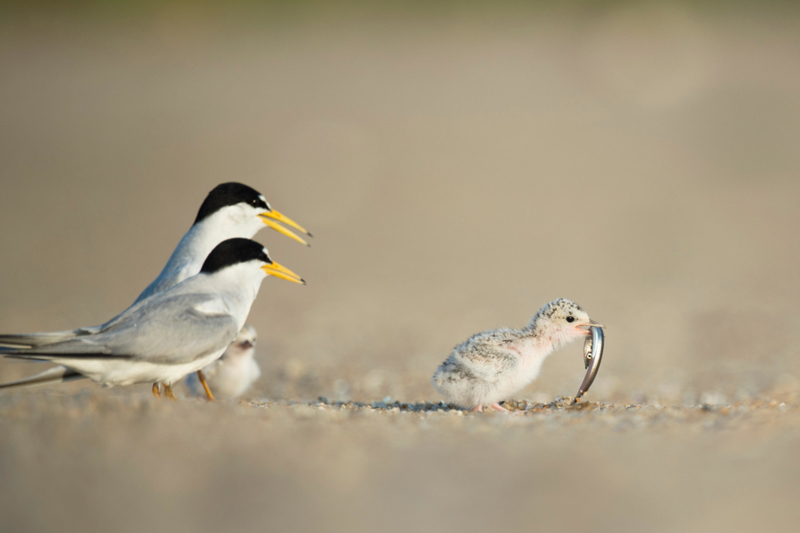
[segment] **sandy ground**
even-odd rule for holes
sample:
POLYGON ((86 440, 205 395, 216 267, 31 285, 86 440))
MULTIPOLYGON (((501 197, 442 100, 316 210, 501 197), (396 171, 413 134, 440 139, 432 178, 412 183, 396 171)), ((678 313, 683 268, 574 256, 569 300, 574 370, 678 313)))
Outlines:
MULTIPOLYGON (((107 390, 87 384, 0 394, 0 517, 10 531, 119 531, 169 528, 176 531, 469 530, 591 529, 597 531, 791 531, 797 520, 798 429, 800 400, 800 254, 796 228, 800 227, 800 16, 783 4, 723 11, 658 4, 609 4, 602 7, 522 12, 512 4, 489 13, 475 9, 411 13, 349 8, 249 13, 173 3, 128 14, 5 11, 0 23, 0 331, 9 332, 53 330, 100 323, 126 307, 158 272, 209 189, 225 180, 245 181, 316 235, 310 250, 266 230, 258 236, 275 258, 310 281, 306 288, 268 279, 249 318, 260 334, 258 357, 265 374, 244 403, 156 402, 144 386, 107 390), (427 380, 454 345, 484 328, 522 326, 542 304, 560 295, 575 300, 608 328, 605 361, 583 411, 543 409, 526 413, 471 415, 423 406, 439 399, 427 380), (422 411, 317 406, 317 398, 373 405, 387 397, 420 406, 422 411)), ((580 346, 574 345, 548 359, 540 379, 517 396, 533 406, 575 393, 583 373, 580 346)), ((26 362, 0 362, 0 382, 32 373, 26 362)))
POLYGON ((798 405, 774 402, 711 407, 616 406, 587 404, 579 411, 534 403, 525 412, 473 414, 423 404, 382 407, 260 402, 210 405, 197 401, 178 403, 156 402, 142 394, 98 395, 51 393, 42 396, 1 397, 2 432, 0 439, 0 511, 12 531, 140 531, 144 529, 191 531, 481 531, 486 530, 699 531, 792 531, 800 514, 796 506, 798 466, 795 456, 800 437, 798 405))

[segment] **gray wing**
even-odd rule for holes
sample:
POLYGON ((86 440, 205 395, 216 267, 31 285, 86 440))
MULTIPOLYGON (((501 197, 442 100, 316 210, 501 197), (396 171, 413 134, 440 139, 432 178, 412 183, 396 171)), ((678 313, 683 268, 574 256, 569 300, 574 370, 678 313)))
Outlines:
POLYGON ((161 293, 136 305, 104 326, 99 333, 44 346, 18 350, 0 349, 0 353, 17 357, 36 359, 48 359, 53 357, 102 358, 118 357, 164 364, 180 364, 189 362, 225 348, 238 334, 239 328, 236 321, 231 315, 221 311, 209 312, 201 309, 222 308, 221 299, 215 294, 186 294, 168 295, 161 293))
POLYGON ((6 334, 0 335, 0 345, 14 348, 33 347, 60 342, 76 337, 87 335, 98 332, 100 329, 99 325, 94 327, 79 328, 75 330, 52 332, 48 332, 25 334, 6 334))

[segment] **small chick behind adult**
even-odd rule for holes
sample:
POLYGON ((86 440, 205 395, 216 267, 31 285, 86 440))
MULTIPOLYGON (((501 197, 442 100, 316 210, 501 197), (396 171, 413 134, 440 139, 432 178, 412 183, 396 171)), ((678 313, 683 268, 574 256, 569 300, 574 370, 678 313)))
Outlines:
POLYGON ((526 328, 518 330, 503 328, 478 333, 456 347, 443 364, 438 367, 431 380, 435 389, 450 403, 479 412, 487 405, 499 411, 508 411, 498 403, 520 391, 538 376, 543 362, 549 354, 573 340, 589 336, 591 326, 603 327, 572 301, 560 298, 543 306, 534 316, 526 328))
MULTIPOLYGON (((261 375, 260 368, 254 357, 257 334, 255 328, 249 325, 245 325, 221 357, 202 370, 210 387, 218 397, 231 399, 239 397, 244 394, 261 375)), ((196 373, 186 377, 186 384, 192 394, 196 396, 206 396, 205 391, 196 373)))

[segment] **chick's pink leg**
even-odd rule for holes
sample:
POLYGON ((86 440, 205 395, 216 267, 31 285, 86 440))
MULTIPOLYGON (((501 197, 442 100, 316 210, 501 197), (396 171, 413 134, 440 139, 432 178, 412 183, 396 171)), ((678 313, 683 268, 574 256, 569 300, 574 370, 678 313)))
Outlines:
POLYGON ((470 411, 473 412, 483 412, 483 406, 479 404, 474 408, 470 411))
POLYGON ((495 404, 491 404, 490 407, 498 411, 503 412, 509 412, 507 409, 501 406, 497 403, 493 403, 495 404))

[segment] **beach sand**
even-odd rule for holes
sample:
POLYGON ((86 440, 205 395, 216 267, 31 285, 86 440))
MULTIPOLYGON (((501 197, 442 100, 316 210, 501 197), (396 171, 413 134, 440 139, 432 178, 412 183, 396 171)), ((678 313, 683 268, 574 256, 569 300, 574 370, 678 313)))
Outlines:
MULTIPOLYGON (((0 21, 0 250, 0 331, 12 332, 56 330, 101 323, 125 308, 158 273, 212 186, 231 179, 247 183, 315 235, 309 250, 266 229, 257 236, 274 258, 308 280, 307 287, 266 279, 248 321, 259 330, 258 357, 264 376, 243 402, 154 401, 147 385, 108 390, 86 382, 0 394, 0 518, 7 531, 480 531, 490 530, 794 531, 797 519, 800 382, 800 245, 800 150, 800 15, 786 4, 739 4, 734 8, 629 3, 527 10, 512 2, 489 12, 476 6, 416 12, 351 5, 335 9, 312 3, 297 11, 228 9, 213 3, 151 5, 133 13, 10 9, 0 21), (603 367, 581 410, 561 410, 554 399, 574 395, 584 373, 581 346, 574 344, 548 358, 539 379, 519 394, 531 412, 473 415, 439 407, 429 377, 454 346, 479 330, 523 326, 540 306, 557 297, 571 298, 608 327, 603 367)), ((0 381, 11 381, 45 367, 0 360, 0 381)))

